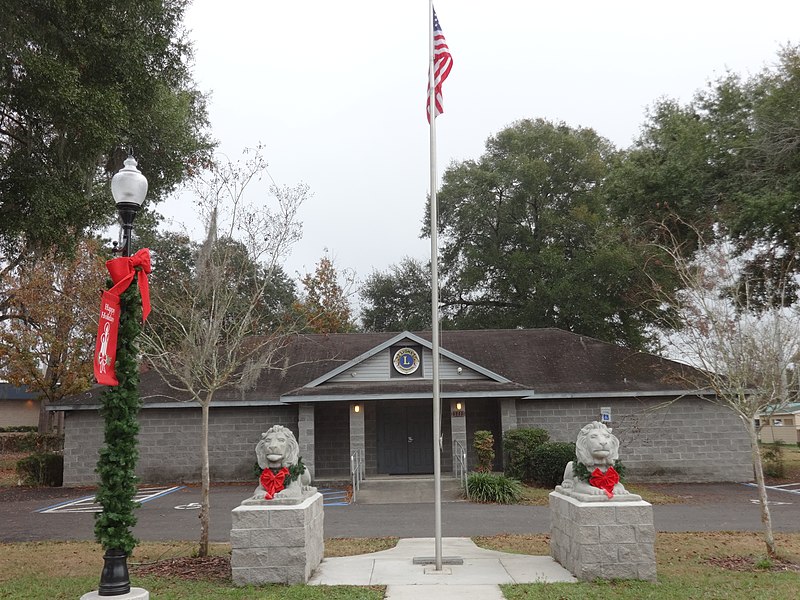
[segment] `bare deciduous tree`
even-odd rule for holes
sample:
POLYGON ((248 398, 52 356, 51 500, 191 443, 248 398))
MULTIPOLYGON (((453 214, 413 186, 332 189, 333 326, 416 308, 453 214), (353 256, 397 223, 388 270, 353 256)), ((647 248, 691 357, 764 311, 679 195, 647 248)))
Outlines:
MULTIPOLYGON (((776 550, 755 420, 794 400, 797 394, 794 365, 800 358, 800 314, 797 306, 790 306, 780 300, 765 304, 762 300, 765 282, 748 280, 742 267, 748 257, 735 255, 732 244, 727 239, 706 245, 701 238, 697 251, 688 259, 677 244, 660 247, 673 261, 682 288, 670 305, 675 320, 673 324, 675 333, 665 339, 671 354, 698 368, 693 384, 713 392, 716 402, 737 414, 748 434, 768 556, 775 556, 776 550)), ((770 298, 786 299, 786 295, 780 289, 771 291, 770 298)))
POLYGON ((142 347, 145 358, 177 394, 199 404, 201 409, 201 520, 200 556, 206 556, 208 551, 210 477, 208 448, 209 410, 216 394, 225 389, 247 390, 253 387, 263 371, 274 366, 277 355, 296 329, 269 298, 277 274, 284 274, 280 263, 302 232, 296 217, 297 210, 308 195, 307 187, 283 188, 271 187, 270 201, 248 202, 245 197, 249 185, 266 173, 266 164, 258 149, 247 159, 236 164, 224 159, 196 187, 199 207, 207 222, 206 240, 200 247, 191 275, 182 281, 165 282, 153 290, 153 315, 142 335, 142 347))

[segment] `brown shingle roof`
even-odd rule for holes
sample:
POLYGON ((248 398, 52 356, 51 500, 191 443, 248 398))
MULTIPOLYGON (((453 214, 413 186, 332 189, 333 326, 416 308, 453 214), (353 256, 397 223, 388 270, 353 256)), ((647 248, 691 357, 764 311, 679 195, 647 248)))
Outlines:
MULTIPOLYGON (((443 392, 507 392, 515 397, 525 390, 534 390, 536 395, 604 394, 646 392, 655 393, 690 389, 683 376, 693 370, 685 365, 645 353, 637 352, 590 338, 556 329, 442 331, 440 348, 509 379, 510 383, 477 380, 441 382, 443 392)), ((398 333, 365 333, 361 334, 305 334, 294 337, 283 351, 278 365, 262 374, 255 388, 244 392, 232 389, 217 392, 215 401, 237 403, 277 401, 282 397, 299 399, 306 396, 415 393, 430 393, 430 380, 375 382, 330 383, 314 388, 303 388, 307 384, 395 337, 398 333)), ((175 395, 154 371, 142 373, 140 390, 144 403, 175 402, 175 395)), ((87 392, 64 400, 65 405, 94 405, 98 403, 100 385, 87 392)), ((415 334, 430 342, 430 331, 415 334)))

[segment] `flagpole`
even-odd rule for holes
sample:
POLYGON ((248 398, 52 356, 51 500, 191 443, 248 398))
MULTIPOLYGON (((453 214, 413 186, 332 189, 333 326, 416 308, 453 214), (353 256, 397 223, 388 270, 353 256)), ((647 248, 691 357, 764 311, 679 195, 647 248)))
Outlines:
POLYGON ((429 0, 429 116, 430 148, 430 210, 431 238, 431 261, 432 359, 434 474, 435 516, 435 570, 442 571, 442 526, 441 503, 441 427, 440 416, 439 343, 438 237, 436 192, 437 186, 436 162, 435 95, 433 7, 433 0, 429 0))

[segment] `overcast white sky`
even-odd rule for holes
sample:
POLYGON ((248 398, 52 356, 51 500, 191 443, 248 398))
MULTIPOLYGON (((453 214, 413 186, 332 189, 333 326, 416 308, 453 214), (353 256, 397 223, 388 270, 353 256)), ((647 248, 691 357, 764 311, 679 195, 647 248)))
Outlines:
MULTIPOLYGON (((315 196, 300 211, 305 233, 286 264, 288 274, 311 272, 327 247, 339 269, 353 269, 362 281, 374 268, 383 270, 406 255, 429 259, 430 242, 419 238, 429 181, 428 130, 424 109, 427 78, 428 0, 307 0, 298 3, 263 0, 195 0, 185 21, 195 45, 195 76, 200 89, 209 92, 212 131, 224 153, 237 158, 242 148, 263 142, 271 176, 280 184, 307 183, 315 196)), ((455 63, 444 89, 444 114, 437 119, 439 174, 451 162, 480 157, 486 138, 518 119, 540 117, 593 128, 621 148, 629 146, 644 121, 646 108, 662 95, 686 101, 707 82, 729 69, 746 75, 774 62, 779 46, 800 41, 800 3, 795 0, 725 1, 567 0, 540 2, 525 0, 439 0, 434 4, 455 63)), ((186 222, 190 204, 177 198, 161 205, 162 213, 186 222)))

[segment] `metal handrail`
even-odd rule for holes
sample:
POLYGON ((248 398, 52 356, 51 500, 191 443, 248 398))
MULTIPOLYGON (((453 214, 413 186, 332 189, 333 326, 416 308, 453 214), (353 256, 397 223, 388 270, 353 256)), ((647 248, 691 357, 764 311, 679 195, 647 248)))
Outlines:
POLYGON ((467 482, 468 469, 467 468, 467 453, 463 444, 458 440, 453 440, 453 460, 455 476, 458 478, 464 490, 467 499, 469 500, 469 492, 467 482))
POLYGON ((350 460, 351 468, 352 490, 352 502, 355 503, 357 498, 358 491, 360 491, 360 483, 365 477, 365 463, 362 449, 357 449, 351 453, 350 460))

